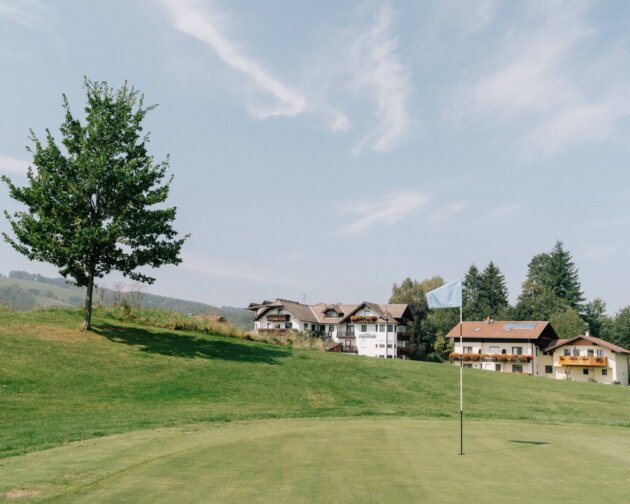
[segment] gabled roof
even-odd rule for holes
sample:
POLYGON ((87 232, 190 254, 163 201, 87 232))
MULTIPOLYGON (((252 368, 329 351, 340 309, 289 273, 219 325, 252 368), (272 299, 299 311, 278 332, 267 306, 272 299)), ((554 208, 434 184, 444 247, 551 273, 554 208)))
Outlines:
POLYGON ((566 345, 570 345, 581 339, 593 344, 597 346, 601 346, 610 350, 614 352, 619 353, 630 354, 630 350, 624 348, 619 346, 596 337, 585 335, 581 335, 573 338, 567 339, 563 339, 559 340, 553 344, 544 349, 544 351, 551 351, 566 345))
POLYGON ((403 317, 409 305, 405 304, 389 304, 381 305, 367 301, 364 301, 356 305, 348 312, 346 312, 346 316, 340 322, 345 322, 363 307, 367 306, 372 314, 378 317, 378 322, 394 322, 403 317))
MULTIPOLYGON (((527 339, 534 340, 546 333, 553 339, 557 339, 557 335, 548 321, 502 321, 487 320, 483 321, 464 321, 462 324, 462 336, 466 338, 493 339, 511 339, 518 340, 527 339)), ((448 333, 447 337, 456 338, 460 336, 460 324, 458 324, 448 333)))
POLYGON ((263 316, 270 310, 276 308, 282 308, 299 320, 312 323, 329 324, 338 324, 347 322, 352 315, 365 306, 369 307, 372 314, 377 317, 377 323, 395 323, 404 318, 408 308, 408 304, 395 304, 379 305, 375 303, 368 302, 364 302, 357 305, 353 304, 330 304, 320 303, 313 305, 307 305, 294 301, 281 299, 277 299, 272 302, 266 301, 262 303, 250 303, 248 309, 257 312, 255 320, 259 320, 263 316), (334 310, 341 316, 337 317, 326 317, 324 313, 328 310, 334 310))

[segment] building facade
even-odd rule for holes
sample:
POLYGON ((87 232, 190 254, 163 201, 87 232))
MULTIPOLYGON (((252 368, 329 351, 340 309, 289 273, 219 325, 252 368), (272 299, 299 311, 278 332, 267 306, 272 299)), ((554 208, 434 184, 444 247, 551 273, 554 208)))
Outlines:
POLYGON ((408 304, 388 304, 384 305, 368 302, 356 304, 328 304, 322 303, 310 305, 277 298, 274 302, 251 303, 249 309, 257 313, 254 320, 256 333, 296 331, 308 332, 333 342, 341 343, 344 352, 380 358, 404 358, 408 347, 408 338, 405 327, 410 319, 408 304))
POLYGON ((628 350, 600 339, 585 335, 569 339, 559 339, 554 329, 548 321, 495 321, 490 319, 485 321, 464 322, 454 327, 448 334, 454 344, 454 350, 450 356, 451 362, 456 365, 490 371, 520 373, 556 379, 628 384, 628 350), (460 330, 464 343, 460 345, 460 330))

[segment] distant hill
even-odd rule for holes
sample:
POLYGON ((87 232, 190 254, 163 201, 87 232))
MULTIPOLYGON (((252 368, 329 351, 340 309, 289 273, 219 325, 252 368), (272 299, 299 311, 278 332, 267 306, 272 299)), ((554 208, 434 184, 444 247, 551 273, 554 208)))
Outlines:
MULTIPOLYGON (((78 307, 83 305, 85 289, 73 285, 63 278, 51 278, 22 271, 11 271, 8 276, 0 275, 0 304, 4 304, 18 310, 28 310, 36 308, 57 307, 78 307)), ((223 316, 227 321, 238 327, 249 330, 253 328, 253 313, 244 308, 230 307, 218 307, 199 302, 179 299, 145 293, 119 292, 108 288, 98 289, 95 295, 95 302, 99 302, 105 305, 113 305, 123 297, 135 296, 141 306, 153 308, 161 308, 187 314, 215 314, 223 316)))

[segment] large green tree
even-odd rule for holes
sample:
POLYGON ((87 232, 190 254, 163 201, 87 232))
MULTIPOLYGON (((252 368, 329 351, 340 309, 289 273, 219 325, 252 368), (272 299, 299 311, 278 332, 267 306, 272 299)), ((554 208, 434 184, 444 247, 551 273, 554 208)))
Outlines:
POLYGON ((148 135, 143 134, 142 122, 154 106, 145 106, 142 94, 126 85, 116 91, 104 82, 94 82, 86 79, 84 85, 87 96, 84 124, 72 114, 67 98, 63 96, 65 119, 60 129, 62 139, 60 147, 49 129, 43 142, 31 130, 33 165, 37 170, 28 169, 28 185, 19 188, 6 176, 1 178, 8 184, 11 197, 26 206, 26 210, 7 215, 15 237, 3 234, 6 241, 30 259, 51 263, 59 268, 59 273, 86 287, 84 329, 91 329, 92 299, 95 280, 115 270, 136 281, 151 283, 155 280, 141 268, 180 263, 179 253, 186 237, 178 238, 173 226, 177 208, 165 206, 172 177, 164 181, 169 159, 157 163, 147 150, 148 135))
POLYGON ((410 357, 413 359, 425 359, 433 350, 436 335, 433 325, 427 319, 430 315, 426 298, 426 293, 440 286, 445 282, 438 275, 419 282, 410 278, 406 278, 399 284, 394 284, 392 288, 392 293, 389 300, 390 303, 405 303, 409 305, 411 315, 411 319, 408 325, 407 330, 410 335, 410 348, 411 352, 410 357))
POLYGON ((500 269, 491 261, 482 272, 480 277, 479 294, 479 302, 484 316, 489 317, 497 318, 502 311, 508 307, 508 291, 504 276, 500 269))
POLYGON ((563 243, 558 241, 550 252, 538 254, 532 258, 528 266, 528 273, 516 306, 516 312, 520 318, 543 320, 549 319, 552 314, 563 312, 568 307, 581 314, 584 310, 583 303, 584 299, 581 289, 578 272, 570 254, 564 247, 563 243))
POLYGON ((472 264, 464 278, 463 283, 463 315, 465 320, 482 320, 484 317, 483 309, 480 298, 482 278, 480 273, 476 265, 472 264))

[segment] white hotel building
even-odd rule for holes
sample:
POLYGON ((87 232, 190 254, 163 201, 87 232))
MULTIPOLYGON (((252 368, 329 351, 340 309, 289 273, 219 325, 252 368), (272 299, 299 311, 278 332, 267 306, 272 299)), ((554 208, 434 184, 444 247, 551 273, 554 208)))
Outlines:
POLYGON ((467 321, 454 327, 448 334, 454 344, 454 352, 449 356, 453 364, 471 368, 502 372, 523 373, 550 378, 577 381, 587 381, 610 384, 617 383, 628 385, 628 357, 630 351, 601 339, 586 335, 577 336, 570 339, 559 339, 551 324, 546 321, 487 321, 467 321), (464 344, 460 346, 460 330, 464 344))
POLYGON ((322 337, 338 345, 331 345, 340 351, 381 358, 400 358, 405 356, 408 343, 406 332, 406 325, 410 318, 408 304, 391 304, 381 305, 369 302, 357 304, 320 304, 310 305, 282 299, 278 299, 272 302, 266 301, 250 304, 249 309, 257 313, 254 320, 256 333, 296 331, 308 332, 322 337))

